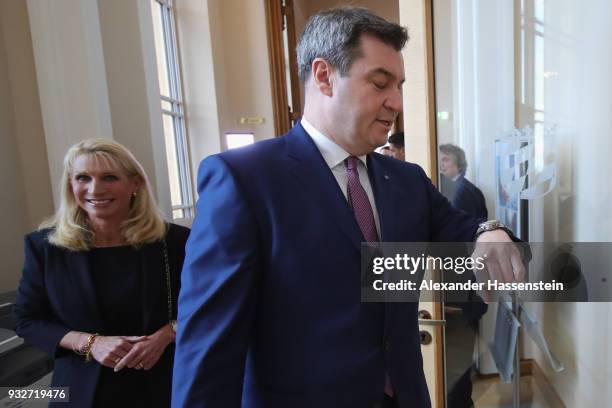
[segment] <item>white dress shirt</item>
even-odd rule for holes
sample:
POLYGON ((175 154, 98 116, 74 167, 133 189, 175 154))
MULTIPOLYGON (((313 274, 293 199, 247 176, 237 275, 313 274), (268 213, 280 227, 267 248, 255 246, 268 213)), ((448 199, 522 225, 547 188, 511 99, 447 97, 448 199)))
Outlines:
MULTIPOLYGON (((348 183, 346 166, 344 162, 351 155, 331 139, 323 134, 307 121, 303 116, 300 123, 312 139, 329 167, 346 199, 348 202, 347 185, 348 183)), ((379 217, 370 181, 367 170, 367 164, 366 155, 358 156, 358 168, 359 180, 367 195, 373 212, 375 223, 379 238, 380 238, 380 226, 379 217)))

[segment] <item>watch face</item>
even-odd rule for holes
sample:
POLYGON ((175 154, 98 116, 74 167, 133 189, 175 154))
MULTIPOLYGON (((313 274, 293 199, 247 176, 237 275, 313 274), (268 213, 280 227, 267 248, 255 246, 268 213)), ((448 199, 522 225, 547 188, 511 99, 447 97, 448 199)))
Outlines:
POLYGON ((506 229, 505 225, 498 220, 489 220, 491 221, 487 221, 480 224, 477 230, 477 235, 481 234, 485 232, 494 230, 499 229, 506 229))
POLYGON ((177 327, 177 321, 175 320, 173 320, 170 322, 172 330, 176 333, 177 327))
POLYGON ((503 225, 500 221, 496 220, 489 220, 491 221, 487 221, 481 224, 481 227, 486 230, 487 229, 498 228, 503 226, 503 225))

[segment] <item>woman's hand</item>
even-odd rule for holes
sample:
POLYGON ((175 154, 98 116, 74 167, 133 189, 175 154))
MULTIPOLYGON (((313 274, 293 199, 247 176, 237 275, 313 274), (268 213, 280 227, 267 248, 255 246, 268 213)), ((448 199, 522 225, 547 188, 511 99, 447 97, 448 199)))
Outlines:
POLYGON ((96 336, 91 347, 91 356, 102 365, 111 368, 115 368, 122 358, 126 356, 134 347, 139 342, 146 338, 146 336, 96 336))
POLYGON ((170 325, 166 325, 151 335, 142 337, 138 342, 134 344, 130 351, 125 354, 122 358, 115 366, 115 371, 119 371, 126 366, 130 368, 150 370, 156 364, 167 346, 174 341, 175 336, 170 325))

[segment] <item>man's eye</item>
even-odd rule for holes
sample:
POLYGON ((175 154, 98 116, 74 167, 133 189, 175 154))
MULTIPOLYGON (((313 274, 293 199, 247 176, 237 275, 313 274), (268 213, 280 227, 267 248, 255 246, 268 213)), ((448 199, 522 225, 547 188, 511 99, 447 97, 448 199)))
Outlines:
POLYGON ((386 87, 386 83, 374 82, 375 87, 382 90, 383 89, 386 87))

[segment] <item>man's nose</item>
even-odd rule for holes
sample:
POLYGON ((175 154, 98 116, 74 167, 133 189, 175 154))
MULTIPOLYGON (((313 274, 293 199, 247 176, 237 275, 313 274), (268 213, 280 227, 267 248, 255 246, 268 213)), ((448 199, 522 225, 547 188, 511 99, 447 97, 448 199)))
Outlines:
POLYGON ((392 91, 391 95, 386 99, 385 106, 389 109, 397 113, 401 113, 403 109, 403 98, 401 90, 397 89, 392 91))

